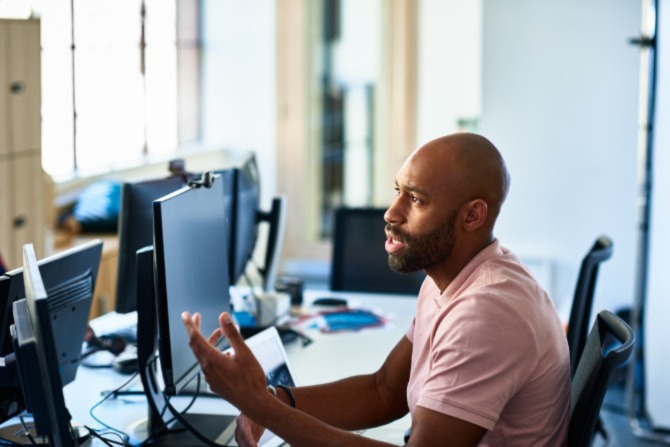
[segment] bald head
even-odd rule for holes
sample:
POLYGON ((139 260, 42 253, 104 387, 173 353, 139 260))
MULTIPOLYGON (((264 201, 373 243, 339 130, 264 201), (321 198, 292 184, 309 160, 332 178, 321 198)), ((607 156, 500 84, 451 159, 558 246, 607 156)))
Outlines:
POLYGON ((457 133, 431 141, 413 153, 402 166, 396 177, 395 183, 396 197, 385 214, 389 263, 394 270, 406 272, 422 269, 433 279, 442 292, 463 267, 479 252, 494 240, 493 229, 509 187, 509 176, 504 162, 498 150, 484 137, 468 133, 457 133))
POLYGON ((450 194, 455 195, 458 200, 463 202, 475 199, 482 199, 487 203, 489 210, 489 218, 493 224, 498 215, 509 190, 510 178, 504 161, 500 153, 494 145, 483 136, 471 133, 456 133, 430 141, 412 154, 406 163, 414 163, 421 167, 424 175, 436 179, 439 187, 448 189, 450 194))

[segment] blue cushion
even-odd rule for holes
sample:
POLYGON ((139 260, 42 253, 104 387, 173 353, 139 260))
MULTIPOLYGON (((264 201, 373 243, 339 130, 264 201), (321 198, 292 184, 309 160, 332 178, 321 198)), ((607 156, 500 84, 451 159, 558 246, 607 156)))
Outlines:
POLYGON ((93 183, 86 188, 79 196, 73 210, 73 216, 81 225, 84 232, 117 232, 120 207, 121 185, 120 181, 110 180, 102 180, 93 183))

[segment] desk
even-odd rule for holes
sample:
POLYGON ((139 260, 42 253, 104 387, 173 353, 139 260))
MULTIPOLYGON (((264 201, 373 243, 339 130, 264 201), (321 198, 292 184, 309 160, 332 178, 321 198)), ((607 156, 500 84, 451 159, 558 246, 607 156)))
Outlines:
MULTIPOLYGON (((307 308, 315 298, 322 296, 334 296, 347 298, 351 306, 360 306, 379 310, 389 317, 389 323, 384 327, 366 329, 362 331, 327 334, 311 329, 307 333, 315 342, 304 348, 298 343, 291 343, 285 347, 298 381, 303 386, 341 379, 348 376, 373 372, 379 368, 390 351, 404 334, 414 315, 416 301, 414 297, 403 296, 348 293, 336 293, 325 291, 305 291, 304 301, 307 308)), ((76 381, 65 387, 66 402, 75 421, 96 427, 100 426, 89 414, 89 410, 101 399, 100 390, 112 390, 121 385, 127 378, 110 369, 92 369, 80 367, 76 381)), ((107 401, 95 410, 96 416, 114 428, 123 429, 147 414, 146 403, 143 397, 125 397, 107 401)), ((366 431, 365 436, 395 444, 401 444, 405 430, 411 425, 409 415, 386 426, 366 431)), ((203 397, 193 411, 230 413, 234 411, 229 404, 217 399, 215 404, 203 397)))

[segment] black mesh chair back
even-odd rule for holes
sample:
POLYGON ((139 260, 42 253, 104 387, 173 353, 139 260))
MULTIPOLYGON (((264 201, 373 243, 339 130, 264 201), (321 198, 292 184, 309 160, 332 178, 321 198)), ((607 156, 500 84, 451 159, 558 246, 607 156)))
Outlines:
POLYGON ((595 242, 590 250, 584 258, 582 262, 575 291, 570 315, 568 323, 567 335, 570 352, 571 376, 574 376, 575 371, 586 342, 591 316, 596 282, 600 263, 612 257, 613 243, 607 236, 600 236, 595 242))
POLYGON ((340 208, 335 211, 335 219, 330 284, 331 291, 344 291, 417 295, 425 276, 423 271, 410 274, 399 274, 390 269, 388 262, 388 255, 384 247, 385 233, 384 208, 340 208))
POLYGON ((585 348, 572 381, 569 435, 568 443, 569 447, 586 447, 591 445, 606 390, 615 369, 627 361, 632 353, 635 338, 634 333, 630 326, 617 316, 608 311, 601 311, 597 316, 586 342, 585 348))

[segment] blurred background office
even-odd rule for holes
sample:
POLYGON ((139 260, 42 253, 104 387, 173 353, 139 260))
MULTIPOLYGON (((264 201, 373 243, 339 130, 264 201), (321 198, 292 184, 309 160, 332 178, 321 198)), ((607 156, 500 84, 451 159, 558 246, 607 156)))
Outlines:
MULTIPOLYGON (((110 179, 146 178, 165 174, 168 160, 180 158, 194 171, 232 164, 240 152, 254 151, 259 166, 263 207, 278 193, 288 197, 288 214, 280 271, 317 284, 327 284, 334 211, 337 207, 387 206, 393 198, 394 175, 408 154, 432 138, 460 130, 483 133, 502 151, 512 176, 511 193, 499 220, 496 235, 524 259, 554 299, 562 315, 567 318, 581 258, 598 234, 606 234, 615 242, 614 256, 600 272, 594 308, 616 310, 632 306, 639 291, 641 205, 649 205, 642 191, 649 182, 641 163, 650 87, 640 45, 630 43, 653 18, 646 1, 418 0, 41 0, 0 0, 0 17, 36 20, 38 34, 4 26, 0 31, 0 75, 13 86, 0 94, 0 207, 0 251, 9 269, 17 265, 16 249, 26 242, 34 242, 40 256, 54 251, 61 242, 63 213, 89 186, 110 179), (12 77, 13 69, 39 80, 41 87, 33 107, 15 114, 15 96, 34 94, 12 77), (21 135, 25 146, 12 145, 21 135)), ((658 125, 654 130, 653 178, 648 293, 664 296, 663 272, 668 272, 667 239, 658 229, 668 225, 667 176, 658 167, 667 166, 669 131, 658 125)), ((667 47, 660 45, 658 88, 655 95, 656 123, 668 115, 667 47)), ((666 2, 658 11, 660 23, 670 23, 666 2)))
POLYGON ((392 197, 394 175, 407 154, 431 138, 459 130, 482 132, 502 150, 512 175, 512 190, 496 234, 532 265, 560 307, 568 307, 582 254, 599 233, 607 234, 616 242, 616 254, 603 272, 595 307, 620 307, 632 302, 636 251, 637 142, 640 64, 639 49, 627 41, 640 33, 642 3, 628 0, 587 2, 475 1, 412 0, 236 1, 213 0, 35 1, 2 0, 3 12, 41 18, 41 163, 54 185, 54 198, 61 201, 99 177, 147 176, 174 157, 224 163, 237 150, 253 150, 257 154, 265 203, 277 193, 288 194, 288 224, 282 259, 289 271, 308 271, 317 276, 327 273, 333 209, 339 206, 387 206, 392 197))

